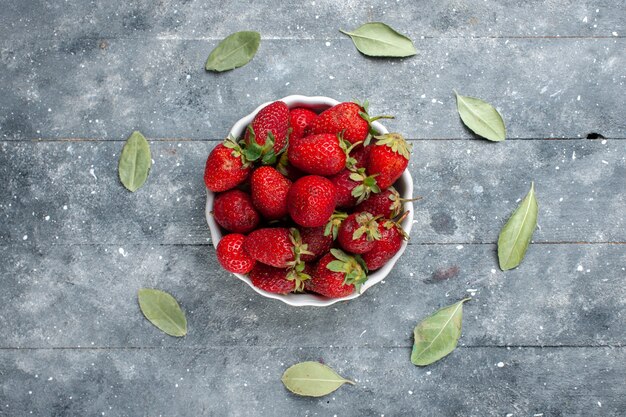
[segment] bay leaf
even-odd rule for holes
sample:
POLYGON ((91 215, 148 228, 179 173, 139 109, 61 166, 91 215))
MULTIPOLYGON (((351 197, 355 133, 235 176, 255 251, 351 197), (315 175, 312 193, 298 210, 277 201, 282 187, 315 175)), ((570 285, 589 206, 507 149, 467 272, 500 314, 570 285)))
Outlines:
POLYGON ((223 39, 209 55, 204 68, 209 71, 221 72, 234 69, 245 65, 252 60, 256 53, 260 44, 261 37, 259 33, 254 31, 242 31, 234 33, 223 39))
POLYGON ((528 193, 511 216, 501 231, 498 240, 498 255, 500 268, 504 271, 517 267, 523 259, 537 224, 538 210, 538 204, 535 196, 534 185, 534 181, 528 193))
POLYGON ((471 298, 466 298, 454 304, 440 309, 420 322, 414 329, 414 344, 411 356, 411 361, 414 365, 421 366, 425 366, 433 363, 450 354, 456 347, 461 334, 462 322, 462 304, 471 298))
POLYGON ((357 49, 362 53, 369 56, 378 57, 408 57, 416 54, 417 52, 411 39, 401 34, 386 24, 379 22, 370 22, 363 25, 351 32, 340 29, 340 32, 350 36, 357 49))
POLYGON ((175 298, 168 293, 157 289, 142 288, 138 292, 138 299, 141 311, 150 322, 165 333, 171 336, 180 337, 186 335, 187 331, 187 323, 185 315, 175 298))
POLYGON ((134 192, 144 184, 147 178, 152 162, 151 154, 149 144, 143 135, 138 131, 134 131, 127 140, 120 155, 118 166, 118 172, 121 183, 130 191, 134 192))
POLYGON ((320 397, 333 392, 346 383, 355 385, 355 383, 342 377, 331 368, 318 362, 310 361, 306 361, 294 365, 288 368, 284 373, 281 379, 284 385, 289 391, 302 396, 320 397))
POLYGON ((490 104, 480 99, 461 95, 455 91, 457 102, 457 110, 464 124, 471 130, 478 135, 492 141, 504 141, 506 137, 506 130, 504 122, 499 112, 490 104))

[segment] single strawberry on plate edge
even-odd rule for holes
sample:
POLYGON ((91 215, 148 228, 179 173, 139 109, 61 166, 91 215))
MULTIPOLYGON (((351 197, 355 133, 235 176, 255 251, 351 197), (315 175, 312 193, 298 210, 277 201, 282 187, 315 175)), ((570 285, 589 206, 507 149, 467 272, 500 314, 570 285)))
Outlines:
POLYGON ((381 190, 385 190, 395 183, 400 177, 408 166, 411 150, 411 144, 407 142, 401 134, 397 133, 390 133, 377 136, 375 135, 376 143, 371 145, 367 162, 366 171, 369 175, 376 175, 376 181, 381 190))

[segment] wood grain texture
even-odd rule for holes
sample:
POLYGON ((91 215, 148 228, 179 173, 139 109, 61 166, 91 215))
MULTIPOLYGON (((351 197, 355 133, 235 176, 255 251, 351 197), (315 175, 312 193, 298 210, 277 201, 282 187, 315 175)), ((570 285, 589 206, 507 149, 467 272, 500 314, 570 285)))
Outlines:
POLYGON ((4 348, 123 347, 264 346, 273 347, 376 346, 411 347, 413 329, 418 322, 439 308, 469 296, 474 298, 464 306, 463 335, 459 344, 470 346, 623 346, 626 342, 623 330, 626 325, 626 289, 623 284, 626 264, 624 245, 531 245, 521 268, 504 273, 498 271, 495 245, 441 246, 411 245, 388 277, 355 300, 324 308, 296 308, 260 296, 245 284, 219 267, 212 247, 207 245, 56 245, 34 249, 28 246, 1 247, 7 260, 0 268, 4 289, 0 294, 0 324, 6 331, 0 345, 4 348), (143 318, 136 301, 137 290, 142 287, 159 288, 172 294, 179 302, 187 317, 188 333, 184 339, 166 337, 143 318))
MULTIPOLYGON (((626 142, 617 140, 585 140, 572 141, 513 141, 495 144, 485 141, 413 141, 413 153, 409 167, 414 180, 415 194, 424 197, 415 204, 415 221, 410 244, 457 243, 492 243, 497 241, 501 227, 527 192, 531 181, 535 181, 539 210, 539 226, 534 235, 535 242, 626 242, 625 200, 626 196, 626 142)), ((17 242, 44 246, 50 243, 111 244, 147 243, 152 244, 205 244, 210 238, 204 212, 206 196, 202 178, 206 157, 216 142, 151 142, 154 163, 147 183, 136 193, 127 192, 117 179, 117 161, 123 142, 0 142, 0 176, 7 179, 0 193, 0 243, 17 242)))
POLYGON ((271 40, 263 42, 254 60, 244 67, 224 74, 206 73, 203 65, 209 53, 217 44, 218 40, 142 39, 81 40, 77 45, 72 39, 0 42, 4 71, 0 71, 0 138, 11 140, 82 138, 105 140, 126 138, 131 130, 138 129, 146 136, 159 138, 218 139, 225 137, 233 124, 261 104, 292 94, 323 95, 341 100, 370 99, 372 114, 392 114, 398 118, 385 125, 411 139, 436 138, 473 138, 458 117, 453 89, 488 101, 500 111, 506 123, 509 138, 581 138, 594 131, 610 138, 626 138, 626 122, 623 109, 623 96, 626 38, 586 39, 557 38, 517 39, 415 38, 418 56, 403 60, 373 59, 361 56, 347 38, 333 41, 301 39, 271 40))
POLYGON ((0 369, 13 377, 2 381, 2 410, 8 415, 89 415, 135 416, 140 415, 228 416, 293 416, 304 415, 373 416, 441 415, 450 416, 622 416, 626 405, 623 387, 626 371, 624 367, 611 365, 626 363, 625 348, 527 348, 517 349, 493 348, 459 349, 443 361, 421 370, 409 362, 410 348, 381 348, 376 347, 338 348, 199 347, 192 349, 72 350, 0 351, 0 369), (358 384, 354 386, 345 386, 329 396, 318 399, 302 398, 289 393, 280 382, 281 373, 290 365, 303 360, 321 360, 358 384))

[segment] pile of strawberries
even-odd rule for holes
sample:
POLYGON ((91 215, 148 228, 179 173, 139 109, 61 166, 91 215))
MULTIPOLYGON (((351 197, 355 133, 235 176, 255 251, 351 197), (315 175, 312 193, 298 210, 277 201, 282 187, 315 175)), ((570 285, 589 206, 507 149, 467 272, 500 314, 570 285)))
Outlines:
POLYGON ((212 214, 219 225, 227 232, 217 245, 217 259, 227 271, 249 275, 254 286, 273 293, 312 292, 328 297, 344 297, 358 290, 367 279, 368 271, 379 269, 398 252, 406 235, 401 227, 403 199, 392 186, 408 165, 411 147, 399 133, 379 134, 372 129, 371 122, 385 116, 371 117, 367 114, 367 106, 352 102, 340 103, 318 114, 306 108, 289 109, 283 101, 277 101, 265 107, 258 113, 241 139, 230 137, 213 149, 207 160, 204 177, 207 188, 216 193, 212 214))

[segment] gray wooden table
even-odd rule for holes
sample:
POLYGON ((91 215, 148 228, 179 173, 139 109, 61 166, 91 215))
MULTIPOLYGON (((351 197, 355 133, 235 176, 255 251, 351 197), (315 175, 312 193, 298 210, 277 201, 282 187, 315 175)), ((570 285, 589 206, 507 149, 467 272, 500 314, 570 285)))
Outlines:
POLYGON ((626 12, 623 0, 507 0, 347 2, 324 1, 161 1, 0 0, 0 415, 79 416, 406 416, 410 415, 463 416, 622 416, 626 414, 626 87, 626 12), (326 308, 294 308, 262 297, 218 267, 204 217, 204 159, 237 119, 261 103, 294 93, 370 100, 372 112, 396 114, 387 127, 411 137, 414 149, 410 167, 419 196, 410 246, 387 279, 356 300, 326 308), (460 348, 447 358, 425 369, 409 363, 413 327, 422 317, 473 292, 474 300, 467 304, 460 348), (498 269, 494 246, 501 226, 534 179, 540 206, 539 227, 521 268, 504 273, 498 269), (368 59, 357 52, 349 39, 337 31, 380 19, 413 38, 420 54, 405 60, 368 59), (284 390, 279 378, 286 367, 302 360, 321 360, 357 382, 321 399, 298 398, 284 390), (183 340, 165 336, 142 317, 135 298, 138 287, 158 287, 175 295, 188 315, 189 333, 183 340), (497 106, 507 122, 508 140, 497 144, 474 138, 459 122, 451 90, 483 98, 497 106), (204 60, 219 40, 236 30, 260 30, 263 40, 256 58, 244 68, 218 75, 204 72, 204 60), (155 164, 145 187, 131 195, 118 182, 116 168, 123 141, 133 129, 140 129, 150 140, 155 164))

